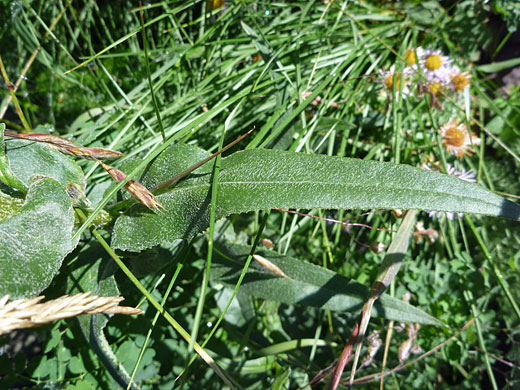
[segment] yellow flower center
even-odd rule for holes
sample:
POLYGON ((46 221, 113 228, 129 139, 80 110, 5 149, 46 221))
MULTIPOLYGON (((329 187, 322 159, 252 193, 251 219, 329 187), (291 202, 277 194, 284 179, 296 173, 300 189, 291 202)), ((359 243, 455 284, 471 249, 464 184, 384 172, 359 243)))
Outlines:
POLYGON ((221 8, 225 4, 225 0, 208 0, 209 9, 214 10, 221 8))
POLYGON ((456 75, 451 77, 451 81, 456 91, 462 91, 468 84, 469 86, 470 78, 463 74, 458 74, 456 75))
POLYGON ((425 65, 429 70, 433 71, 441 67, 442 65, 442 60, 440 55, 434 54, 427 57, 425 65))
MULTIPOLYGON (((387 76, 386 76, 384 80, 384 84, 387 89, 392 90, 393 86, 394 77, 394 73, 392 73, 387 76)), ((396 90, 399 90, 400 86, 400 80, 401 76, 400 74, 396 74, 396 90)))
POLYGON ((416 58, 415 51, 412 49, 408 49, 406 52, 405 56, 405 60, 408 65, 411 66, 417 63, 416 58))
POLYGON ((439 82, 433 82, 435 83, 428 84, 428 87, 431 92, 436 96, 441 96, 443 93, 443 87, 441 83, 439 82))
POLYGON ((444 139, 446 144, 449 145, 456 147, 460 147, 464 145, 465 138, 465 134, 463 131, 456 127, 452 127, 448 129, 447 129, 445 133, 444 139))

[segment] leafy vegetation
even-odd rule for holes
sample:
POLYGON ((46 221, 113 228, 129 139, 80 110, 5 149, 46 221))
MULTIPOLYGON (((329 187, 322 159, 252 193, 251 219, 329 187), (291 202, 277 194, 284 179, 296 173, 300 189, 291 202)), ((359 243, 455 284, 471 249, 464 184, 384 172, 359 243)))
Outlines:
POLYGON ((0 106, 0 294, 24 299, 44 294, 48 299, 88 291, 101 296, 124 295, 126 305, 137 306, 145 312, 139 316, 87 315, 1 336, 0 381, 2 388, 133 389, 266 389, 348 388, 349 380, 368 388, 396 388, 515 388, 519 383, 519 326, 520 208, 518 204, 520 163, 519 88, 500 88, 495 73, 519 64, 516 59, 498 62, 493 59, 506 48, 519 13, 504 2, 340 2, 171 1, 146 3, 85 1, 25 2, 3 0, 0 67, 6 92, 0 106), (502 32, 491 31, 489 17, 506 19, 502 32))

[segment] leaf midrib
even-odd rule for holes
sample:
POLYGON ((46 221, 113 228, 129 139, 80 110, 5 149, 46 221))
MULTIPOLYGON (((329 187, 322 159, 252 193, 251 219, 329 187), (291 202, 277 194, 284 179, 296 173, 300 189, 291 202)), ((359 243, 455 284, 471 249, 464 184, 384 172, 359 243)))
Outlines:
MULTIPOLYGON (((312 181, 302 180, 304 181, 219 181, 218 186, 241 185, 273 184, 300 185, 306 184, 309 185, 315 184, 319 185, 340 186, 344 186, 347 188, 375 188, 413 192, 414 193, 424 193, 433 192, 437 194, 453 197, 459 200, 470 200, 494 206, 498 205, 488 200, 483 200, 482 198, 456 194, 444 191, 427 189, 425 190, 416 188, 395 186, 380 184, 358 184, 334 182, 312 181)), ((206 188, 212 186, 208 183, 201 184, 191 185, 174 188, 169 191, 158 196, 160 196, 179 191, 206 188)))

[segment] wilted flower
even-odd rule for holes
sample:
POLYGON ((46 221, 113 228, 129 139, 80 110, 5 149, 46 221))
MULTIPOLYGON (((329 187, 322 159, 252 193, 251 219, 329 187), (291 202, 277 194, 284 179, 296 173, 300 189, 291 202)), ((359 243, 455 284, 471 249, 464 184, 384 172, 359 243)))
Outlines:
POLYGON ((386 248, 387 247, 383 244, 379 242, 374 242, 370 244, 369 247, 372 251, 378 254, 382 253, 386 248))
POLYGON ((379 335, 379 331, 375 331, 367 337, 366 341, 368 342, 368 348, 367 353, 360 366, 362 368, 371 365, 374 360, 374 358, 383 343, 379 335))
POLYGON ((461 72, 457 65, 450 68, 449 74, 450 82, 450 86, 454 92, 459 92, 465 89, 469 84, 471 79, 471 75, 467 72, 461 72))
POLYGON ((432 228, 425 229, 424 226, 424 222, 420 221, 415 224, 414 238, 417 243, 421 242, 423 237, 425 237, 427 241, 431 244, 432 244, 436 241, 439 236, 439 235, 438 231, 432 228))
POLYGON ((443 96, 444 94, 445 88, 443 83, 439 81, 434 81, 432 82, 427 82, 426 86, 431 94, 436 96, 437 97, 443 96))
POLYGON ((456 120, 451 120, 447 123, 439 128, 442 139, 442 143, 450 154, 454 155, 458 158, 460 158, 473 153, 472 145, 480 146, 481 139, 477 137, 474 133, 470 133, 466 128, 465 123, 458 124, 456 120))
POLYGON ((402 218, 403 216, 403 210, 401 209, 396 209, 392 210, 394 215, 398 218, 402 218))
POLYGON ((411 353, 420 353, 421 350, 420 347, 413 348, 414 345, 417 338, 417 334, 419 329, 419 324, 408 323, 408 337, 409 337, 406 341, 402 343, 398 351, 398 358, 401 364, 408 359, 411 353))

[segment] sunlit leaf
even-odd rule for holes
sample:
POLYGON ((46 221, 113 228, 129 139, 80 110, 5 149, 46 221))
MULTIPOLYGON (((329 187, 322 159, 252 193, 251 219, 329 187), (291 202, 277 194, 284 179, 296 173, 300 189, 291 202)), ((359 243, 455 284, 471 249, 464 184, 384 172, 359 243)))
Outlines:
MULTIPOLYGON (((218 197, 216 207, 217 219, 232 214, 265 209, 282 208, 369 209, 380 208, 419 209, 482 214, 519 219, 520 207, 477 185, 441 173, 423 170, 411 166, 326 156, 270 150, 257 149, 238 152, 223 159, 219 177, 218 197)), ((211 173, 205 168, 169 191, 158 196, 158 200, 167 210, 160 214, 156 214, 139 205, 133 206, 116 221, 112 242, 113 247, 125 250, 138 251, 165 242, 171 242, 177 239, 189 239, 209 225, 210 179, 211 173)), ((172 168, 168 174, 174 176, 178 171, 172 168)))

